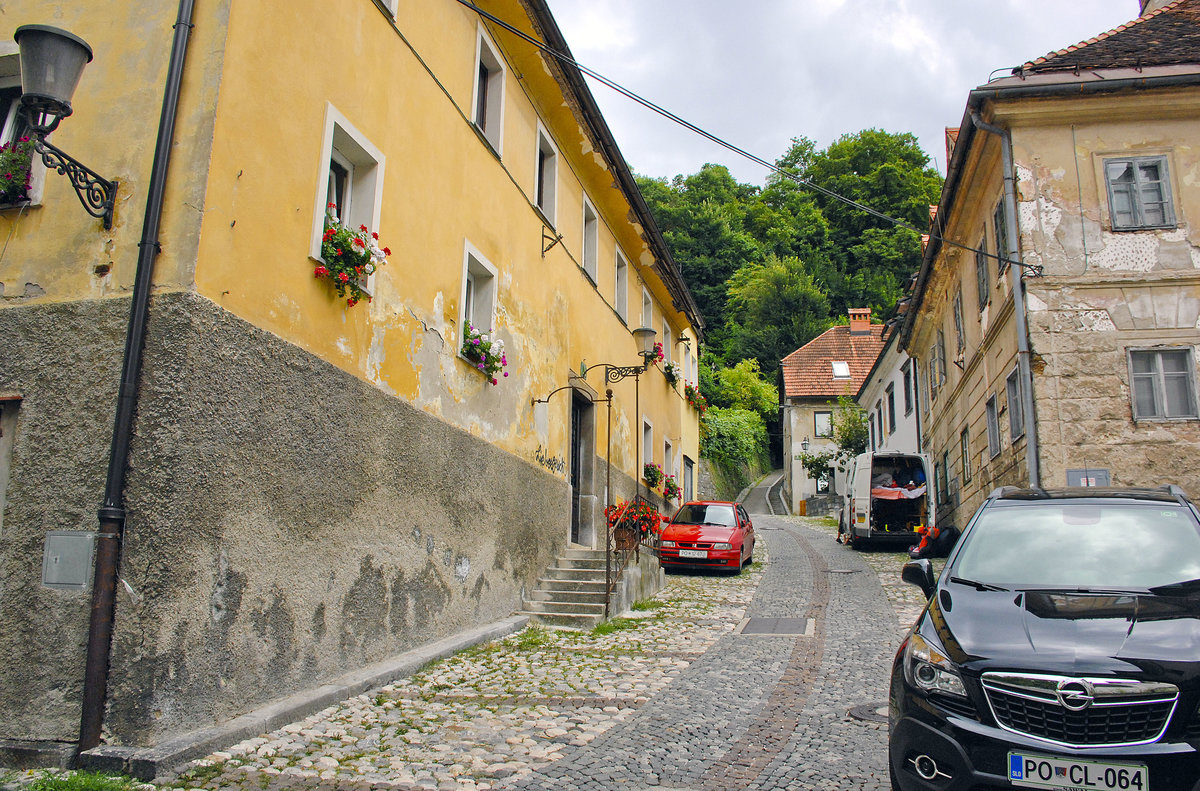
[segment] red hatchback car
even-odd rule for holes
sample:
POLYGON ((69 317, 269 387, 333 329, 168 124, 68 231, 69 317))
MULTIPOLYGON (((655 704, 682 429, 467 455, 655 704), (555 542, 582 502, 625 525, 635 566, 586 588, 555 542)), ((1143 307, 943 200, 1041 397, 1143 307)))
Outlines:
POLYGON ((724 568, 739 573, 741 569, 752 561, 755 539, 753 524, 748 514, 739 503, 714 501, 693 501, 683 504, 663 530, 660 537, 660 564, 664 569, 679 568, 724 568))

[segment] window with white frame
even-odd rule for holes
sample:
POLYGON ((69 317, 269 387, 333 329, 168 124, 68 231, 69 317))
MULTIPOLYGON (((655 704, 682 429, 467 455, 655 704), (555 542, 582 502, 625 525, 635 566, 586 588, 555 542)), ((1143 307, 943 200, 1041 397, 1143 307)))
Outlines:
POLYGON ((683 353, 682 370, 682 377, 687 381, 691 381, 690 379, 692 368, 692 358, 690 345, 685 345, 683 353))
POLYGON ((674 462, 674 451, 673 446, 669 439, 664 439, 664 446, 663 465, 664 475, 675 475, 674 462))
POLYGON ((1011 440, 1015 441, 1024 435, 1025 431, 1023 408, 1022 391, 1019 374, 1019 368, 1014 368, 1006 378, 1006 388, 1007 408, 1009 419, 1011 440))
POLYGON ((598 280, 598 254, 599 232, 599 219, 596 211, 588 199, 584 196, 583 203, 583 233, 581 258, 584 271, 595 284, 598 280))
POLYGON ((885 423, 885 418, 882 398, 876 402, 875 411, 878 417, 877 419, 879 432, 879 441, 881 445, 883 444, 887 431, 885 423))
POLYGON ((556 225, 557 151, 549 137, 539 123, 537 139, 535 185, 535 203, 551 226, 556 225))
POLYGON ((653 302, 648 290, 643 287, 642 296, 641 327, 651 328, 653 324, 653 302))
POLYGON ((1112 227, 1113 231, 1175 227, 1175 220, 1165 155, 1104 159, 1104 174, 1108 195, 1112 227))
POLYGON ((833 436, 832 431, 832 411, 816 411, 814 414, 814 436, 818 438, 830 438, 833 436))
POLYGON ((1147 349, 1128 349, 1131 384, 1134 420, 1194 419, 1200 416, 1197 411, 1196 378, 1192 347, 1147 349))
POLYGON ((914 361, 910 359, 904 363, 901 370, 902 378, 903 392, 904 414, 908 415, 912 413, 914 404, 913 393, 913 379, 914 361))
MULTIPOLYGON (((310 257, 321 261, 321 247, 327 219, 334 220, 350 228, 365 226, 372 232, 378 233, 384 174, 385 156, 331 104, 327 104, 319 165, 320 170, 310 246, 310 257)), ((374 274, 360 281, 360 286, 370 294, 374 274)))
POLYGON ((832 378, 837 380, 850 379, 851 374, 848 363, 845 361, 831 361, 832 378))
POLYGON ((502 153, 502 140, 504 89, 506 69, 497 49, 481 26, 478 30, 475 69, 474 91, 472 99, 472 121, 497 154, 502 153))
POLYGON ((886 392, 886 402, 888 427, 889 429, 888 434, 894 434, 896 430, 896 411, 894 383, 887 385, 886 392))
POLYGON ((989 458, 994 458, 1000 453, 1001 445, 999 430, 997 400, 994 394, 987 399, 986 406, 988 449, 989 458))
POLYGON ((664 358, 663 363, 664 365, 672 363, 673 359, 673 348, 674 342, 672 330, 667 320, 664 318, 662 322, 662 336, 661 340, 664 358))
POLYGON ((463 263, 463 278, 459 329, 462 329, 464 322, 469 322, 474 328, 486 333, 494 330, 494 316, 496 296, 496 269, 471 242, 466 242, 463 263))
POLYGON ((629 266, 623 254, 618 250, 615 257, 614 306, 622 321, 628 322, 628 293, 629 289, 628 284, 629 266))
MULTIPOLYGON (((28 121, 25 115, 19 112, 21 91, 19 55, 15 53, 10 55, 0 56, 0 73, 8 76, 0 76, 0 144, 8 146, 18 142, 29 135, 28 121)), ((45 175, 45 168, 39 156, 33 152, 28 173, 28 188, 26 188, 26 172, 0 173, 0 203, 10 203, 39 202, 45 175)), ((11 44, 14 51, 17 45, 11 44)))
POLYGON ((642 436, 642 441, 643 464, 648 464, 653 463, 653 430, 652 425, 649 420, 643 417, 642 436))

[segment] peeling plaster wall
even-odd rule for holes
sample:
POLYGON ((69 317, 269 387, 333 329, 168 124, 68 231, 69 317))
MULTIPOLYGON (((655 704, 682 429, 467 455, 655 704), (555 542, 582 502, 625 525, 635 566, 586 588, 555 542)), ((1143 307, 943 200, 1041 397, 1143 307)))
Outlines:
MULTIPOLYGON (((226 720, 284 694, 321 683, 354 667, 511 613, 561 547, 560 524, 570 493, 560 479, 396 399, 193 295, 173 294, 153 300, 127 494, 129 514, 121 573, 139 599, 119 593, 106 725, 116 744, 152 745, 181 732, 226 720)), ((0 387, 23 394, 0 556, 5 579, 0 620, 0 710, 5 712, 0 738, 71 740, 76 735, 89 595, 47 590, 39 584, 42 536, 50 528, 93 529, 101 494, 127 301, 113 300, 0 311, 5 337, 22 339, 0 350, 0 387), (79 371, 90 372, 95 384, 80 387, 79 371)))
POLYGON ((1068 468, 1108 467, 1114 485, 1181 484, 1191 495, 1200 497, 1200 424, 1196 421, 1133 421, 1127 350, 1160 346, 1195 348, 1200 341, 1200 229, 1193 221, 1200 213, 1200 128, 1197 124, 1197 97, 1181 92, 1112 98, 1108 113, 1078 112, 1070 122, 1016 126, 1013 135, 1017 172, 1021 249, 1026 262, 1044 267, 1044 277, 1026 279, 1043 485, 1064 486, 1068 468), (1113 232, 1103 171, 1104 160, 1116 157, 1165 155, 1177 228, 1113 232))

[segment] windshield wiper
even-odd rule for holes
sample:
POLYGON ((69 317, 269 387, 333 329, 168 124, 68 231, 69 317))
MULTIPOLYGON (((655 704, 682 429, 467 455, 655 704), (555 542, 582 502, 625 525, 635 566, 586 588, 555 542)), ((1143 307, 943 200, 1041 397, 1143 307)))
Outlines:
POLYGON ((955 576, 951 576, 948 581, 973 587, 977 590, 982 591, 993 591, 1002 592, 1010 590, 1002 587, 955 576))
POLYGON ((1151 593, 1158 595, 1186 595, 1192 593, 1200 592, 1200 579, 1192 579, 1159 586, 1152 587, 1148 589, 1151 593))

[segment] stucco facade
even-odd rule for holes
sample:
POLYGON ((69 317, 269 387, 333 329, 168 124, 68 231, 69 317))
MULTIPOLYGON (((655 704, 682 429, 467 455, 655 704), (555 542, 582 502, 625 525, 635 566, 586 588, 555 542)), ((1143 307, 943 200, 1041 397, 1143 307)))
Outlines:
MULTIPOLYGON (((603 546, 603 503, 632 495, 644 456, 679 469, 698 457, 698 416, 657 367, 607 386, 602 363, 630 366, 640 360, 631 330, 646 323, 673 359, 691 361, 700 341, 698 313, 579 74, 454 0, 399 5, 361 0, 290 2, 286 10, 262 0, 225 0, 195 5, 161 225, 125 495, 127 512, 104 728, 111 743, 145 747, 221 721, 364 664, 513 612, 552 558, 567 545, 603 546), (391 254, 369 284, 371 299, 351 306, 315 275, 334 161, 352 166, 347 218, 375 230, 391 254), (464 317, 505 342, 508 365, 495 386, 462 354, 464 317), (487 124, 480 121, 480 64, 491 70, 487 124), (604 489, 611 438, 612 492, 604 489), (604 396, 613 390, 611 437, 604 396)), ((44 537, 49 530, 94 531, 102 494, 138 245, 176 9, 156 2, 7 5, 7 24, 50 23, 86 39, 95 52, 54 143, 120 185, 111 231, 85 214, 66 180, 51 172, 32 205, 0 208, 0 225, 9 242, 0 267, 0 396, 6 428, 0 507, 0 739, 69 742, 77 739, 90 592, 41 585, 44 537)), ((540 41, 562 42, 544 3, 497 0, 480 6, 540 41)))
POLYGON ((1027 65, 1020 73, 982 86, 971 94, 962 126, 948 133, 951 165, 904 330, 904 343, 919 365, 923 440, 936 461, 942 499, 939 520, 961 527, 990 489, 1007 484, 1058 487, 1083 483, 1145 487, 1175 482, 1195 497, 1199 492, 1200 423, 1196 400, 1200 267, 1200 75, 1179 36, 1163 37, 1151 26, 1169 19, 1195 32, 1196 3, 1174 2, 1139 22, 1027 65), (1128 179, 1139 179, 1131 211, 1128 179), (1137 57, 1140 66, 1126 69, 1121 58, 1137 57))

